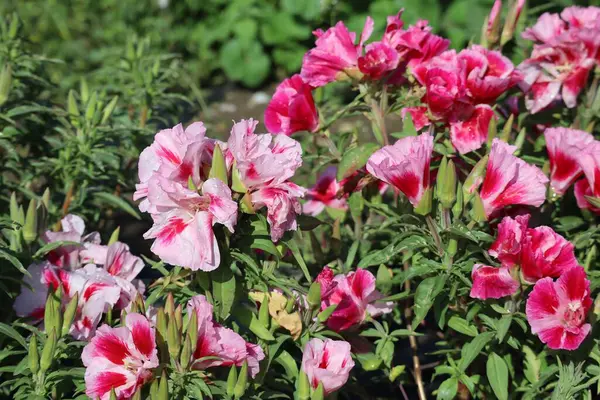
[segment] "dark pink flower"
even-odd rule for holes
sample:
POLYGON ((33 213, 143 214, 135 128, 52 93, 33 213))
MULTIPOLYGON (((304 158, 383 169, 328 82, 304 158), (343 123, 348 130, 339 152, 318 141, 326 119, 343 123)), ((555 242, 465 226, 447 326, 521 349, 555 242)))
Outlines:
POLYGON ((521 250, 522 244, 525 237, 531 215, 527 214, 514 217, 514 219, 510 217, 504 217, 498 226, 498 234, 496 239, 488 251, 490 255, 496 258, 501 262, 503 266, 510 267, 520 264, 521 250))
POLYGON ((406 30, 401 29, 395 21, 391 23, 388 16, 388 26, 383 38, 383 42, 396 49, 400 57, 401 63, 408 66, 410 68, 414 68, 418 65, 424 63, 441 54, 448 49, 450 41, 432 33, 427 21, 423 20, 419 20, 415 25, 411 26, 406 30))
POLYGON ((592 135, 584 131, 566 128, 547 128, 544 133, 550 164, 550 183, 555 193, 563 195, 566 191, 582 174, 582 170, 579 164, 579 156, 583 152, 595 141, 592 135))
POLYGON ((538 167, 529 164, 512 154, 514 148, 498 139, 494 139, 480 194, 487 216, 491 216, 497 211, 509 205, 529 205, 538 207, 546 200, 546 184, 549 180, 538 167))
POLYGON ((433 149, 433 137, 427 133, 418 136, 399 139, 394 145, 386 146, 374 153, 369 159, 367 163, 367 169, 370 174, 383 181, 393 186, 404 193, 413 206, 417 206, 425 192, 429 187, 429 173, 431 157, 433 149))
POLYGON ((366 53, 358 59, 358 65, 361 72, 370 79, 375 80, 380 79, 396 69, 400 60, 400 57, 397 51, 392 47, 382 42, 375 42, 366 46, 366 53))
POLYGON ((575 183, 574 188, 574 193, 576 198, 577 204, 580 209, 588 209, 596 214, 600 214, 600 208, 594 206, 587 200, 585 196, 590 196, 594 197, 594 194, 587 180, 588 179, 581 179, 575 183))
POLYGON ((343 187, 341 183, 336 180, 337 168, 334 166, 329 166, 319 177, 315 185, 310 189, 306 193, 307 202, 303 206, 303 213, 313 216, 317 216, 327 207, 344 210, 347 210, 347 203, 345 198, 338 198, 337 194, 343 187))
POLYGON ((317 38, 315 47, 308 52, 304 57, 301 72, 301 76, 306 83, 313 87, 320 87, 325 85, 338 79, 342 79, 344 75, 353 76, 353 70, 358 69, 358 59, 362 54, 363 44, 370 36, 373 30, 373 20, 368 16, 359 41, 355 45, 356 35, 354 32, 349 32, 344 23, 340 21, 333 27, 324 32, 320 29, 313 32, 317 38))
POLYGON ((401 114, 403 121, 406 117, 406 113, 410 114, 413 124, 416 130, 419 131, 426 126, 430 126, 431 122, 428 117, 427 112, 428 112, 427 107, 407 107, 402 109, 401 114))
POLYGON ((129 313, 125 318, 125 326, 116 328, 104 325, 99 328, 96 336, 84 348, 82 354, 82 360, 86 368, 85 376, 86 394, 93 399, 108 400, 113 389, 118 399, 122 400, 131 398, 137 390, 153 377, 152 369, 158 367, 159 363, 157 352, 154 328, 144 315, 136 313, 129 313))
POLYGON ((329 339, 322 340, 317 338, 312 338, 306 345, 304 349, 301 369, 308 377, 310 384, 315 390, 321 382, 325 394, 329 394, 341 388, 347 382, 351 369, 355 366, 351 356, 351 347, 349 343, 344 341, 337 341, 329 339))
POLYGON ((537 281, 527 300, 526 307, 527 319, 531 327, 532 333, 537 334, 541 341, 546 344, 549 348, 557 350, 576 350, 591 331, 591 325, 586 322, 587 314, 592 304, 590 293, 589 281, 583 268, 578 265, 564 272, 555 282, 549 277, 537 281))
POLYGON ((551 228, 547 226, 541 226, 533 229, 528 229, 523 239, 521 251, 521 260, 520 264, 523 277, 527 282, 533 282, 546 277, 550 277, 554 278, 558 277, 571 267, 579 265, 574 254, 574 245, 557 233, 551 228))
POLYGON ((268 131, 274 134, 281 134, 290 135, 299 131, 308 131, 313 132, 318 128, 319 118, 312 94, 312 87, 304 82, 299 75, 295 75, 283 81, 277 88, 270 102, 265 111, 264 118, 265 125, 268 131))
POLYGON ((321 283, 321 309, 323 310, 336 303, 337 307, 328 319, 326 323, 329 328, 336 331, 343 331, 360 324, 364 321, 368 314, 372 316, 377 316, 382 314, 391 312, 392 303, 388 302, 378 302, 383 296, 375 289, 375 277, 368 271, 364 269, 359 269, 346 275, 337 275, 331 280, 328 279, 331 271, 325 268, 317 278, 317 282, 321 283))
POLYGON ((470 293, 470 297, 483 300, 490 299, 498 299, 516 293, 519 287, 519 282, 512 277, 508 267, 502 267, 498 268, 475 263, 471 275, 473 284, 470 293))

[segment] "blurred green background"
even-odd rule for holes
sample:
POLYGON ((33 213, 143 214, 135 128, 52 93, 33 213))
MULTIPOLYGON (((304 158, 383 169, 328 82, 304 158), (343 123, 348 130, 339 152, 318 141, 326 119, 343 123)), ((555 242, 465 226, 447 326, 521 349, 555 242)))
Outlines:
MULTIPOLYGON (((367 14, 376 20, 375 38, 385 27, 385 17, 405 8, 404 21, 409 25, 420 19, 427 19, 437 32, 450 38, 453 47, 461 47, 471 40, 478 38, 482 23, 494 0, 190 0, 3 0, 0 5, 2 13, 17 11, 24 24, 27 36, 36 52, 65 62, 49 66, 50 79, 64 88, 72 87, 82 74, 88 74, 106 66, 108 60, 119 61, 124 46, 135 37, 149 38, 150 46, 162 55, 172 54, 184 61, 186 76, 205 86, 234 82, 249 88, 257 88, 269 82, 277 81, 299 70, 303 55, 313 42, 312 29, 333 25, 337 20, 344 20, 351 30, 360 30, 367 14)), ((529 12, 537 14, 546 9, 573 4, 573 1, 559 0, 553 2, 529 1, 529 12)))

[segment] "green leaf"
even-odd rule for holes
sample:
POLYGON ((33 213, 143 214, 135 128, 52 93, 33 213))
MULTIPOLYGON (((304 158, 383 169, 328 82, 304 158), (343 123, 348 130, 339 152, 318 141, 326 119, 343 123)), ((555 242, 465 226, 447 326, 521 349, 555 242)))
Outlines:
POLYGON ((25 340, 18 331, 15 330, 15 329, 8 325, 4 323, 0 323, 0 334, 2 334, 15 340, 24 347, 24 348, 28 350, 28 346, 25 340))
POLYGON ((359 169, 366 165, 369 158, 379 147, 379 145, 372 143, 365 143, 345 152, 338 166, 337 175, 337 180, 340 181, 351 175, 359 169))
POLYGON ((215 303, 215 310, 222 319, 226 319, 229 315, 235 299, 236 289, 236 281, 235 276, 227 265, 221 265, 220 267, 210 273, 212 280, 212 292, 215 303))
POLYGON ((500 319, 496 325, 497 330, 496 333, 496 339, 501 343, 504 339, 507 333, 512 321, 512 315, 505 315, 500 319))
POLYGON ((420 236, 413 235, 399 242, 393 243, 380 250, 375 251, 369 254, 358 263, 358 268, 364 268, 375 265, 385 264, 391 260, 395 256, 401 252, 409 249, 412 250, 427 246, 427 242, 420 236))
POLYGON ((412 329, 415 330, 418 325, 423 321, 434 302, 438 294, 443 290, 447 277, 446 275, 441 275, 434 277, 430 277, 423 280, 416 289, 414 301, 414 318, 412 324, 412 329))
POLYGON ((3 258, 10 262, 18 271, 27 276, 31 276, 29 272, 26 270, 22 264, 16 257, 1 249, 0 250, 0 258, 3 258))
POLYGON ((251 310, 243 306, 239 306, 231 309, 231 314, 238 320, 241 325, 246 327, 259 338, 267 341, 271 341, 275 340, 275 339, 271 332, 262 324, 251 310))
POLYGON ((508 369, 504 359, 495 353, 491 353, 488 358, 486 366, 487 376, 494 393, 499 400, 508 400, 508 369))
POLYGON ((119 197, 107 192, 97 192, 93 195, 101 200, 105 201, 108 204, 121 209, 129 214, 135 218, 141 221, 141 218, 137 211, 125 200, 119 197))
POLYGON ((455 377, 451 377, 442 382, 437 392, 437 400, 451 400, 455 399, 457 393, 458 387, 458 379, 455 377))
POLYGON ((70 246, 74 246, 78 247, 83 245, 79 242, 65 241, 58 241, 56 242, 52 242, 45 245, 40 248, 36 252, 33 256, 34 259, 38 259, 43 257, 50 252, 60 247, 70 246))
POLYGON ((479 355, 480 355, 483 349, 493 338, 495 334, 492 332, 484 332, 475 337, 472 341, 463 346, 461 353, 461 358, 458 365, 459 369, 464 372, 475 359, 479 355))
POLYGON ((308 267, 305 262, 301 254, 298 246, 294 238, 284 242, 291 252, 302 271, 305 277, 308 282, 312 282, 312 279, 308 270, 308 267))
POLYGON ((259 41, 254 41, 246 43, 238 38, 225 42, 220 51, 220 62, 226 75, 233 80, 239 81, 251 87, 256 87, 261 84, 268 75, 270 71, 271 62, 269 58, 265 53, 263 48, 259 41))
POLYGON ((477 328, 473 325, 471 325, 464 319, 457 316, 452 316, 448 322, 448 326, 449 326, 456 331, 464 334, 473 337, 477 336, 478 332, 477 328))

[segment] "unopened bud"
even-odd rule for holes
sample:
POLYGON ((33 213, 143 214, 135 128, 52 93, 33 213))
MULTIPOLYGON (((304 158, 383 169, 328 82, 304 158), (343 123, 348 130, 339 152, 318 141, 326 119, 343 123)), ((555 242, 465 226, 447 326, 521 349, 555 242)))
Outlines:
POLYGON ((181 338, 177 328, 177 322, 170 316, 174 315, 172 313, 169 317, 167 332, 167 342, 169 353, 172 359, 177 359, 181 348, 181 338))
POLYGON ((237 167, 237 162, 235 161, 233 162, 232 171, 232 190, 239 193, 246 193, 247 189, 242 180, 239 171, 237 167))
POLYGON ((185 368, 187 367, 190 362, 192 354, 192 345, 189 337, 187 336, 186 336, 181 353, 180 360, 180 364, 185 368))
POLYGON ((263 325, 268 329, 270 324, 269 309, 269 298, 268 294, 265 293, 265 294, 262 301, 260 305, 258 316, 259 322, 263 325))
POLYGON ((57 341, 56 331, 53 329, 49 333, 45 344, 42 351, 42 356, 40 362, 40 371, 43 373, 47 371, 50 367, 53 359, 57 341))
POLYGON ((158 400, 169 400, 168 387, 168 380, 166 372, 167 371, 163 369, 158 388, 158 391, 157 396, 158 400))
POLYGON ((318 282, 313 282, 310 287, 309 289, 307 298, 308 304, 312 307, 316 308, 320 306, 322 293, 321 292, 321 284, 318 282))
POLYGON ((502 0, 496 0, 493 6, 487 19, 486 32, 485 38, 486 42, 488 48, 494 48, 498 43, 500 39, 501 20, 501 16, 502 0))
POLYGON ((487 155, 478 161, 469 174, 465 180, 463 187, 463 200, 465 205, 470 202, 475 192, 479 187, 483 181, 485 174, 486 169, 489 156, 487 155))
POLYGON ((16 193, 12 192, 10 199, 9 207, 10 217, 13 222, 18 222, 16 223, 24 224, 24 221, 22 222, 19 221, 19 205, 16 198, 16 193))
POLYGON ((75 92, 71 89, 68 94, 67 103, 67 110, 70 116, 74 117, 78 117, 80 114, 79 107, 77 101, 75 97, 75 92))
POLYGON ((217 178, 227 185, 228 185, 228 173, 224 156, 220 147, 217 143, 214 148, 211 168, 209 178, 217 178))
POLYGON ((101 121, 102 124, 106 123, 112 114, 117 104, 118 100, 118 96, 115 96, 104 109, 103 111, 103 115, 101 121))
POLYGON ((5 64, 0 73, 0 106, 4 104, 8 100, 10 93, 12 82, 12 66, 8 63, 5 64))
POLYGON ((170 292, 169 292, 166 300, 164 310, 167 315, 169 315, 175 311, 175 304, 173 294, 170 292))
POLYGON ((61 332, 61 336, 64 336, 68 334, 75 318, 77 310, 79 294, 75 292, 75 294, 70 301, 67 306, 65 310, 61 332))
POLYGON ((28 358, 30 371, 35 375, 39 370, 40 364, 39 353, 37 343, 37 337, 34 332, 31 337, 29 344, 28 358))
POLYGON ((479 195, 476 191, 472 199, 472 209, 471 213, 473 218, 476 222, 480 222, 487 221, 487 217, 483 203, 479 195))
POLYGON ((237 367, 234 365, 232 365, 229 372, 227 380, 226 392, 228 397, 233 397, 236 383, 237 383, 238 378, 237 367))
POLYGON ((444 208, 448 209, 452 207, 456 199, 456 187, 457 179, 455 166, 452 160, 448 160, 444 156, 440 165, 438 172, 436 188, 436 196, 444 208))
POLYGON ((62 291, 60 285, 56 291, 50 291, 47 298, 45 305, 44 316, 44 325, 47 333, 53 330, 57 332, 61 332, 62 328, 62 324, 61 301, 62 291))
POLYGON ((512 39, 514 35, 515 30, 523 8, 525 4, 525 0, 516 0, 511 8, 508 13, 501 37, 501 44, 502 46, 512 39))
POLYGON ((248 377, 248 362, 245 360, 242 365, 234 390, 234 398, 239 400, 243 396, 246 390, 247 383, 248 377))
POLYGON ((98 92, 94 91, 91 96, 87 104, 86 110, 85 113, 85 117, 86 121, 92 121, 96 111, 97 101, 97 93, 98 92))
POLYGON ((432 206, 432 196, 433 192, 432 188, 427 188, 424 192, 422 197, 420 201, 414 209, 415 213, 419 214, 424 216, 429 214, 431 212, 432 206))
POLYGON ((457 185, 456 192, 456 202, 455 202, 453 207, 452 208, 452 213, 455 219, 459 219, 461 217, 463 209, 463 190, 462 186, 459 182, 457 185))
POLYGON ((35 199, 31 199, 28 207, 25 220, 25 224, 23 230, 23 239, 28 243, 33 243, 37 239, 38 235, 38 222, 37 203, 35 199))
POLYGON ((186 335, 189 339, 191 344, 191 348, 192 354, 196 349, 198 338, 198 317, 196 312, 193 309, 191 315, 189 316, 189 320, 186 335))
POLYGON ((510 140, 511 133, 512 131, 512 127, 514 123, 514 115, 515 114, 511 113, 506 122, 502 130, 502 132, 500 138, 502 141, 507 142, 510 140))

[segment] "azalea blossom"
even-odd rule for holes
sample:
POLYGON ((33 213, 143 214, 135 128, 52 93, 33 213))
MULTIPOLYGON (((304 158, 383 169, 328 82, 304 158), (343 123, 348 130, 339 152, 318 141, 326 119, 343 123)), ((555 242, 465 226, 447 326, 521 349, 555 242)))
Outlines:
POLYGON ((587 132, 579 130, 566 128, 547 128, 544 133, 550 164, 550 184, 556 194, 563 195, 566 191, 582 174, 582 169, 579 164, 578 160, 581 153, 585 151, 594 141, 593 136, 587 132))
POLYGON ((520 265, 524 279, 529 282, 534 282, 542 278, 549 277, 555 278, 560 276, 563 272, 578 264, 574 254, 574 245, 557 233, 551 228, 547 226, 541 226, 536 228, 528 230, 522 242, 521 259, 520 265))
POLYGON ((213 367, 222 366, 240 366, 246 361, 248 365, 250 375, 253 377, 259 372, 259 363, 265 356, 261 347, 255 344, 246 342, 240 335, 230 329, 213 322, 213 308, 203 295, 196 295, 188 303, 187 308, 189 314, 196 313, 198 318, 198 340, 195 351, 192 356, 193 368, 201 370, 213 367))
POLYGON ((86 393, 91 399, 109 400, 112 389, 114 389, 117 399, 130 399, 140 387, 152 379, 153 374, 152 369, 159 366, 154 328, 144 315, 136 313, 130 313, 125 316, 125 326, 114 328, 104 324, 98 329, 97 334, 83 349, 82 360, 86 368, 85 377, 86 393))
POLYGON ((546 184, 549 180, 538 167, 529 164, 513 155, 514 148, 499 139, 494 139, 492 145, 488 163, 480 194, 487 217, 491 216, 497 211, 509 205, 529 205, 538 207, 545 201, 546 193, 546 184))
POLYGON ((575 266, 566 271, 555 282, 549 277, 538 280, 527 300, 526 307, 526 314, 532 333, 537 335, 550 349, 576 350, 591 331, 591 325, 586 322, 587 314, 592 304, 590 293, 590 283, 583 268, 579 266, 575 266))
POLYGON ((359 42, 355 45, 356 37, 356 33, 348 31, 347 27, 340 21, 334 27, 330 28, 325 32, 319 29, 313 32, 317 38, 315 47, 307 52, 304 57, 300 75, 305 82, 313 87, 320 87, 339 79, 343 79, 347 76, 354 76, 358 69, 358 59, 362 54, 364 42, 369 38, 373 30, 374 21, 369 17, 367 17, 359 42))
POLYGON ((312 87, 304 82, 300 75, 295 75, 283 81, 277 88, 265 111, 264 118, 265 125, 268 131, 274 134, 282 133, 288 136, 299 131, 308 131, 313 132, 318 128, 319 118, 312 94, 312 87))
POLYGON ((304 349, 301 368, 303 372, 307 374, 310 385, 316 389, 321 383, 324 390, 324 394, 329 394, 341 388, 347 381, 351 370, 355 364, 351 357, 351 345, 347 342, 328 339, 323 340, 316 338, 312 338, 306 345, 304 349))
POLYGON ((237 221, 237 203, 231 199, 231 190, 222 181, 216 178, 207 179, 202 185, 201 194, 166 178, 160 177, 155 184, 149 187, 148 198, 160 213, 153 215, 154 224, 149 231, 144 234, 145 239, 156 239, 150 249, 165 262, 196 270, 210 271, 216 269, 220 263, 220 255, 217 241, 213 231, 213 225, 217 223, 224 225, 232 232, 237 221))
POLYGON ((520 264, 522 244, 527 232, 530 215, 524 215, 516 216, 514 219, 510 217, 504 217, 498 226, 498 234, 496 239, 488 251, 491 256, 496 258, 501 262, 503 266, 511 267, 515 265, 520 264))
POLYGON ((470 297, 483 300, 490 299, 498 299, 516 293, 519 287, 519 282, 514 279, 509 268, 504 266, 499 268, 478 264, 474 264, 471 275, 472 281, 472 287, 470 293, 470 297))
POLYGON ((379 179, 393 186, 404 193, 413 206, 418 205, 429 186, 430 163, 433 149, 433 137, 427 133, 414 137, 406 137, 398 140, 394 145, 386 146, 372 154, 367 163, 366 167, 369 173, 379 179))
POLYGON ((315 185, 310 189, 306 193, 307 202, 303 206, 303 212, 308 215, 315 216, 319 215, 326 207, 343 210, 347 210, 347 203, 345 198, 338 198, 338 193, 343 187, 343 183, 336 180, 337 170, 336 166, 329 166, 319 177, 315 185))
POLYGON ((345 275, 341 274, 334 277, 330 267, 325 267, 316 280, 321 286, 321 311, 336 303, 337 307, 328 319, 326 323, 329 328, 336 331, 343 331, 361 324, 368 315, 374 317, 382 314, 391 312, 393 303, 379 301, 383 296, 375 289, 375 277, 367 269, 358 269, 345 275))

